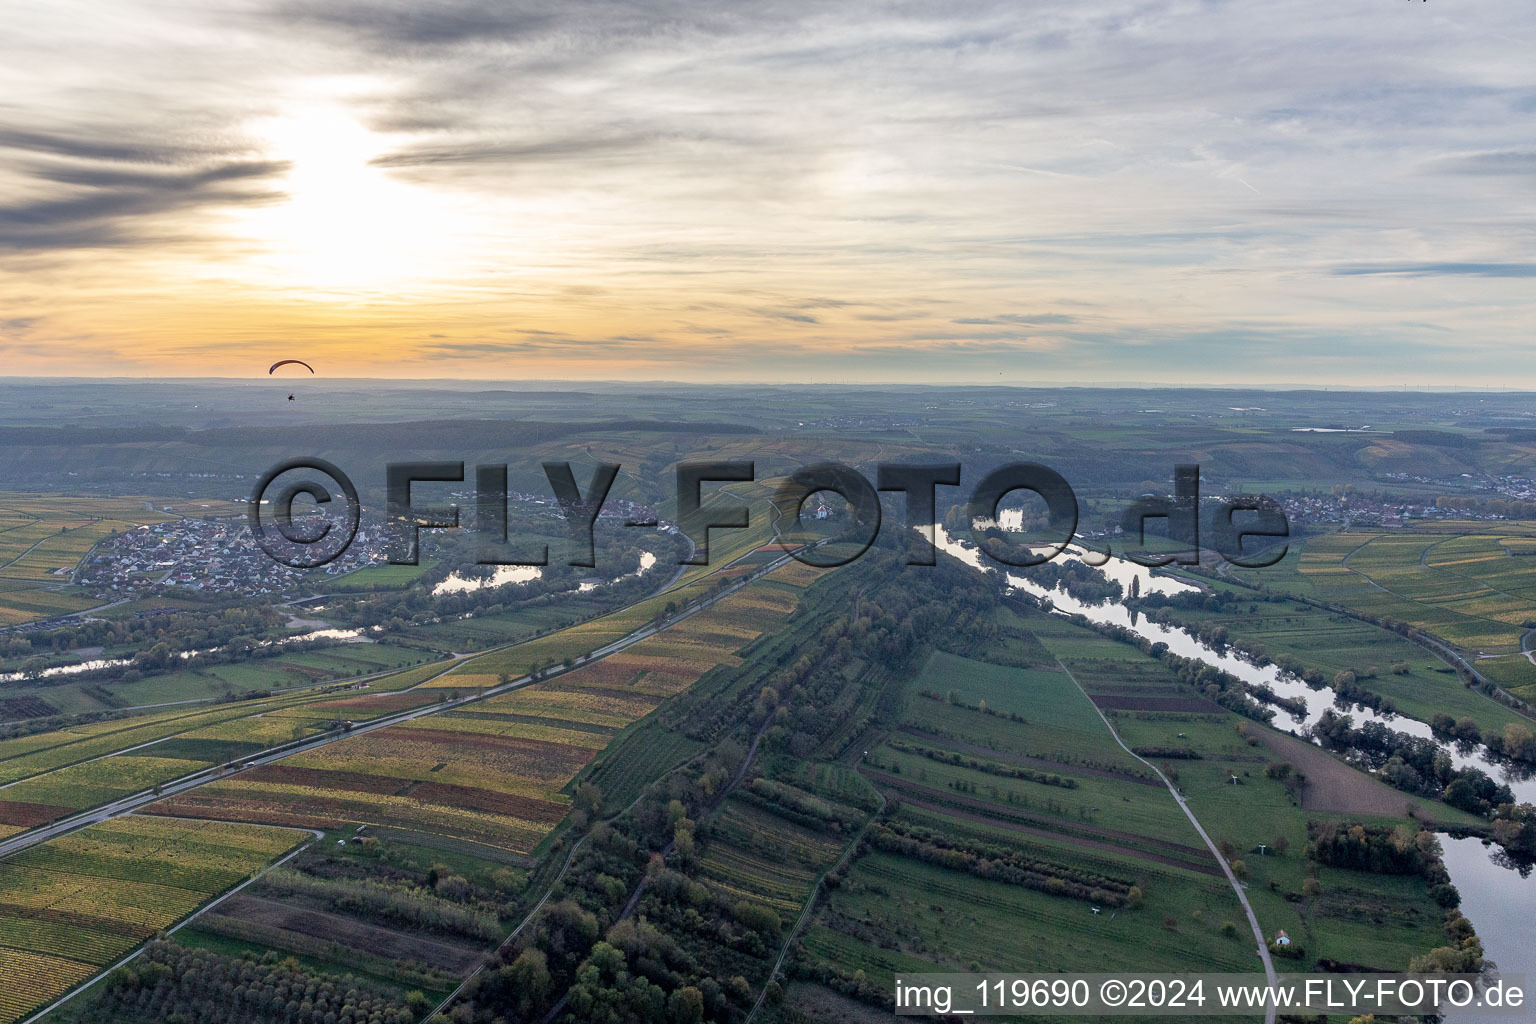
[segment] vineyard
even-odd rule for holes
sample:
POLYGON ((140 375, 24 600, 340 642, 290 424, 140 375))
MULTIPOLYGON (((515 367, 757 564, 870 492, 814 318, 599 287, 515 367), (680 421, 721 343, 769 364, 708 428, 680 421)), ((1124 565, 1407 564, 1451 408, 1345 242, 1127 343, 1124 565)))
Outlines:
MULTIPOLYGON (((72 572, 95 543, 107 536, 148 523, 158 523, 175 518, 180 512, 147 509, 147 499, 124 497, 62 497, 53 495, 0 493, 0 576, 8 584, 0 589, 0 627, 83 610, 99 603, 87 593, 67 586, 72 572)), ((188 515, 230 514, 236 508, 220 500, 185 509, 188 515)))
MULTIPOLYGON (((565 817, 571 806, 566 790, 616 735, 717 667, 740 664, 735 653, 782 619, 795 606, 793 593, 775 588, 764 595, 752 586, 611 657, 461 709, 390 726, 210 784, 155 805, 157 810, 177 815, 327 828, 364 825, 424 833, 517 854, 529 854, 565 817)), ((432 682, 438 688, 456 682, 467 691, 497 681, 483 671, 448 675, 432 682)), ((598 631, 582 626, 569 630, 586 638, 606 635, 612 624, 598 631)))
POLYGON ((295 831, 217 822, 192 822, 132 817, 103 823, 51 841, 0 862, 0 977, 0 1024, 10 1024, 118 960, 156 932, 168 927, 306 838, 295 831))
POLYGON ((818 875, 837 859, 847 838, 822 828, 791 820, 734 794, 709 822, 703 834, 706 840, 700 875, 730 900, 746 899, 774 909, 786 920, 798 913, 818 875))
POLYGON ((1529 538, 1504 534, 1495 523, 1463 524, 1476 532, 1457 535, 1423 532, 1382 534, 1338 533, 1309 539, 1298 555, 1294 546, 1281 565, 1260 575, 1249 572, 1242 575, 1268 586, 1345 607, 1376 620, 1406 622, 1467 650, 1492 653, 1518 652, 1536 590, 1536 565, 1527 557, 1529 538))
POLYGON ((441 664, 419 666, 372 681, 366 692, 335 693, 336 687, 194 710, 180 709, 96 722, 0 741, 0 827, 30 827, 221 764, 236 763, 253 753, 325 732, 343 721, 360 722, 437 702, 444 694, 417 685, 443 668, 441 664))

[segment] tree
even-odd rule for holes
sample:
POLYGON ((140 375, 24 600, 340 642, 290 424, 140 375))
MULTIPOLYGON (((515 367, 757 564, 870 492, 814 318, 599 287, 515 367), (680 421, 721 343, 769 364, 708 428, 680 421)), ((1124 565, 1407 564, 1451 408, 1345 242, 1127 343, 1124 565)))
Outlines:
POLYGON ((1536 739, 1530 729, 1519 723, 1511 722, 1505 726, 1502 736, 1503 744, 1503 753, 1508 757, 1525 760, 1536 760, 1536 739))
POLYGON ((595 967, 603 978, 611 980, 627 967, 626 957, 619 949, 605 941, 598 941, 592 948, 587 961, 589 965, 595 967))
POLYGON ((693 986, 685 986, 673 992, 668 1002, 668 1020, 680 1024, 699 1024, 703 1021, 704 1007, 704 1000, 700 989, 693 986))
POLYGON ((503 969, 509 992, 516 993, 516 998, 522 1002, 525 1013, 533 1008, 543 1005, 548 995, 552 981, 545 952, 536 948, 530 947, 522 952, 512 964, 503 969))
POLYGON ((594 815, 601 811, 602 803, 602 794, 600 788, 590 781, 584 781, 575 787, 573 794, 573 804, 580 809, 583 809, 594 815))

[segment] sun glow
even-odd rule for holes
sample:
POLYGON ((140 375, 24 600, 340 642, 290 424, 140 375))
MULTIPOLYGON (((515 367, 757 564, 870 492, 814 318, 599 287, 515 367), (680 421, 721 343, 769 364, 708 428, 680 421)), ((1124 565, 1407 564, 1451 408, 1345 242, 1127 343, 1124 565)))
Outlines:
POLYGON ((450 274, 462 217, 445 198, 425 188, 396 180, 374 162, 388 151, 387 139, 370 131, 341 108, 318 106, 256 126, 269 158, 287 163, 283 200, 245 213, 244 231, 256 247, 249 261, 261 283, 341 298, 356 298, 358 292, 417 288, 450 274))

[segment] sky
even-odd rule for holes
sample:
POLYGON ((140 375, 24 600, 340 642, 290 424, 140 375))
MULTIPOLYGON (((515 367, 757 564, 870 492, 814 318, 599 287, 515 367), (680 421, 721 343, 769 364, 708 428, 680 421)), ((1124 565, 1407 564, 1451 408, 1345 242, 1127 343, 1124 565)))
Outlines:
POLYGON ((324 377, 821 382, 942 382, 1536 386, 1536 7, 1526 0, 1022 2, 718 4, 432 0, 166 3, 0 0, 0 375, 261 377, 274 358, 305 358, 324 377))

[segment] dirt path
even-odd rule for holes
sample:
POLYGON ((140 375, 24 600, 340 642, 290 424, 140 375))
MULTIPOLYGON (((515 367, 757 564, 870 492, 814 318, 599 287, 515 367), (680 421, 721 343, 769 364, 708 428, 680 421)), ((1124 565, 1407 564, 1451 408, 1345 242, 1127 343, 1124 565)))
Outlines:
MULTIPOLYGON (((1130 755, 1148 767, 1161 779, 1181 810, 1204 841, 1225 875, 1248 920, 1257 945, 1256 951, 1262 962, 1268 983, 1272 990, 1278 985, 1278 978, 1263 930, 1241 885, 1227 862, 1187 804, 1175 785, 1170 781, 1150 762, 1136 754, 1123 741, 1106 715, 1094 705, 1095 710, 1118 745, 1130 755)), ((1057 663, 1087 700, 1088 692, 1057 657, 1057 663)), ((1276 1024, 1276 1007, 1271 1003, 1265 1009, 1265 1024, 1276 1024)))

